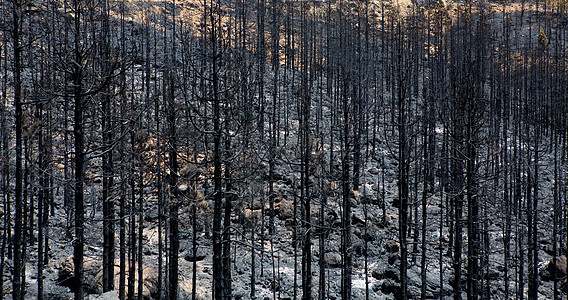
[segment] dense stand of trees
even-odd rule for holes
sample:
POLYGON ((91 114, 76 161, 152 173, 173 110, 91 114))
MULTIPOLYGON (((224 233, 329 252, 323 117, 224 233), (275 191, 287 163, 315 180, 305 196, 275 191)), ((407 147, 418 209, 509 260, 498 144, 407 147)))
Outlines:
MULTIPOLYGON (((404 4, 362 1, 236 1, 136 2, 101 0, 45 1, 5 0, 0 7, 0 156, 1 224, 0 299, 9 291, 16 300, 29 295, 26 273, 37 272, 37 299, 45 298, 44 270, 54 256, 50 239, 57 218, 65 220, 62 242, 73 247, 74 298, 84 299, 91 288, 85 280, 86 253, 102 257, 101 291, 119 290, 119 299, 142 299, 146 265, 156 265, 158 290, 151 297, 170 299, 181 297, 179 262, 182 249, 193 266, 191 296, 196 300, 198 248, 212 250, 211 299, 232 299, 234 291, 236 248, 249 259, 247 298, 257 298, 259 278, 271 278, 268 285, 275 300, 283 293, 298 299, 327 299, 334 293, 342 299, 362 298, 352 289, 355 272, 364 272, 366 299, 370 299, 370 261, 383 259, 369 248, 383 246, 369 237, 395 217, 398 277, 393 293, 397 299, 427 298, 430 272, 436 267, 439 277, 438 295, 450 294, 455 299, 489 299, 497 290, 504 299, 539 299, 542 252, 547 249, 554 265, 568 249, 567 147, 568 91, 568 21, 566 1, 446 3, 440 0, 404 4), (278 268, 285 252, 293 256, 292 291, 282 290, 283 275, 278 268), (157 257, 151 257, 147 237, 151 226, 157 227, 157 257), (409 268, 420 269, 420 291, 410 289, 409 268), (331 268, 340 267, 340 283, 329 282, 331 268), (385 176, 396 183, 391 194, 385 176), (327 258, 337 250, 339 263, 327 258), (338 235, 339 248, 329 241, 338 235), (362 207, 365 217, 354 216, 362 207)), ((568 283, 552 269, 553 297, 558 299, 568 283)))

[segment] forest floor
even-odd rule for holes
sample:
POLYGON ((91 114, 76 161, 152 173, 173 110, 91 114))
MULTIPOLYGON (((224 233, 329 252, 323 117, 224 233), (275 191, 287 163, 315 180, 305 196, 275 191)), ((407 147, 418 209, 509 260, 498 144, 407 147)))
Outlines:
MULTIPOLYGON (((354 252, 353 287, 353 299, 365 299, 367 290, 371 299, 393 299, 392 291, 396 288, 398 277, 397 236, 398 228, 397 211, 391 204, 396 195, 396 182, 392 160, 385 161, 386 222, 382 223, 382 211, 371 199, 379 199, 381 188, 376 182, 376 177, 383 169, 376 160, 371 159, 366 165, 363 173, 360 194, 354 197, 353 222, 353 248, 354 252), (365 263, 365 251, 369 254, 365 263), (365 219, 368 225, 365 234, 365 219)), ((264 241, 257 235, 254 241, 256 279, 255 277, 256 299, 293 299, 295 278, 299 296, 300 288, 301 249, 292 247, 293 231, 290 212, 293 203, 288 199, 295 188, 293 183, 298 175, 282 166, 277 172, 282 180, 277 183, 279 197, 277 204, 276 233, 270 242, 268 235, 264 241)), ((431 196, 428 207, 427 245, 427 284, 428 298, 439 298, 440 290, 446 295, 450 295, 451 259, 447 254, 449 248, 447 227, 445 225, 441 239, 439 231, 440 206, 438 196, 431 196), (442 274, 443 287, 440 287, 440 274, 442 274)), ((69 288, 60 285, 60 271, 66 259, 72 256, 72 236, 68 230, 66 213, 59 201, 54 214, 50 219, 50 259, 45 271, 45 294, 47 299, 71 299, 73 295, 69 288)), ((338 299, 341 279, 340 232, 337 217, 341 215, 338 197, 329 197, 326 210, 331 227, 326 238, 326 292, 329 299, 338 299)), ((251 231, 246 231, 233 234, 233 295, 235 299, 250 299, 251 283, 251 231)), ((491 254, 489 258, 490 289, 491 298, 503 299, 503 231, 489 218, 488 236, 490 240, 491 254)), ((187 212, 182 212, 181 244, 179 265, 181 293, 184 299, 191 298, 192 262, 185 260, 191 253, 191 215, 187 212)), ((197 289, 200 299, 210 299, 212 262, 210 233, 203 229, 198 236, 198 255, 205 255, 204 259, 197 262, 197 289)), ((87 244, 85 256, 97 259, 102 258, 101 210, 97 203, 92 203, 87 212, 87 244)), ((144 276, 154 276, 158 266, 158 233, 156 217, 148 213, 144 223, 144 252, 143 262, 152 270, 144 276)), ((551 257, 549 253, 551 242, 550 232, 543 229, 549 226, 550 201, 542 200, 540 226, 544 235, 539 238, 539 259, 542 269, 551 257)), ((26 281, 27 290, 26 299, 37 298, 37 242, 27 248, 26 281)), ((409 290, 414 299, 420 295, 420 250, 413 254, 413 243, 409 244, 409 290)), ((546 154, 542 162, 541 190, 543 195, 549 195, 552 181, 549 164, 552 158, 546 154)), ((319 239, 317 235, 313 239, 313 289, 317 295, 319 277, 319 239)), ((539 293, 541 299, 552 299, 552 282, 542 280, 539 293)), ((151 198, 145 203, 147 212, 157 211, 157 200, 151 198)), ((258 204, 245 210, 249 217, 262 211, 258 204)), ((510 289, 515 289, 515 275, 511 269, 510 289)), ((199 219, 205 229, 208 215, 202 214, 199 219)), ((317 216, 319 205, 314 205, 312 214, 317 216)), ((11 282, 5 282, 5 292, 11 289, 11 282)), ((234 222, 239 223, 238 217, 234 215, 234 222)), ((413 239, 412 230, 409 240, 413 239)), ((261 221, 257 220, 258 227, 261 221)))

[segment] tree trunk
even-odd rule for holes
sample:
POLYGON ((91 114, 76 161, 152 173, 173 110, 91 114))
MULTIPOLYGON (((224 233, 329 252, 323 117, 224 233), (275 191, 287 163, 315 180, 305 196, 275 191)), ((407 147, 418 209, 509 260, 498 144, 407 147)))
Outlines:
MULTIPOLYGON (((84 294, 83 262, 84 248, 84 193, 83 186, 85 173, 84 166, 84 144, 83 121, 83 91, 82 86, 83 82, 83 71, 81 63, 76 63, 72 74, 74 105, 74 125, 73 129, 75 154, 75 184, 74 188, 75 196, 75 229, 74 252, 74 271, 77 288, 75 292, 75 300, 84 300, 84 294)), ((80 38, 81 30, 82 6, 79 0, 74 0, 73 4, 75 13, 74 24, 75 29, 74 42, 74 58, 76 62, 83 62, 84 60, 80 38)))
POLYGON ((18 300, 23 299, 21 278, 24 261, 22 254, 23 235, 22 220, 22 213, 24 202, 22 187, 23 181, 23 168, 22 163, 23 159, 22 140, 22 130, 23 126, 22 111, 22 105, 21 60, 20 31, 21 4, 19 0, 12 0, 12 16, 13 60, 14 88, 15 121, 16 135, 16 143, 15 150, 16 154, 15 195, 14 237, 13 258, 14 263, 13 284, 13 299, 18 300))

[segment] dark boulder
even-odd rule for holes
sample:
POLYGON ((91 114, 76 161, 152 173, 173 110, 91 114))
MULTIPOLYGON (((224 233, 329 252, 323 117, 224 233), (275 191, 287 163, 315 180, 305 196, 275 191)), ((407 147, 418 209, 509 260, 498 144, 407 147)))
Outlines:
POLYGON ((548 263, 539 271, 540 275, 543 280, 551 280, 564 278, 567 274, 567 265, 566 256, 562 255, 563 256, 557 256, 556 259, 554 257, 550 259, 548 263))
POLYGON ((389 253, 391 253, 398 252, 400 248, 400 244, 397 242, 393 240, 388 240, 385 246, 385 250, 389 253))

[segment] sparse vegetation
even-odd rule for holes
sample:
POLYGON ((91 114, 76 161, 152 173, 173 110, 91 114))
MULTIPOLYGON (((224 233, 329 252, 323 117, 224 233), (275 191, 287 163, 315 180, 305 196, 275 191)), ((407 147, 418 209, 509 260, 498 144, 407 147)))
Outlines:
POLYGON ((160 1, 68 0, 5 0, 0 7, 0 231, 0 299, 94 299, 104 292, 106 299, 464 299, 563 299, 567 295, 568 203, 568 19, 565 0, 505 2, 386 1, 182 0, 160 1))

